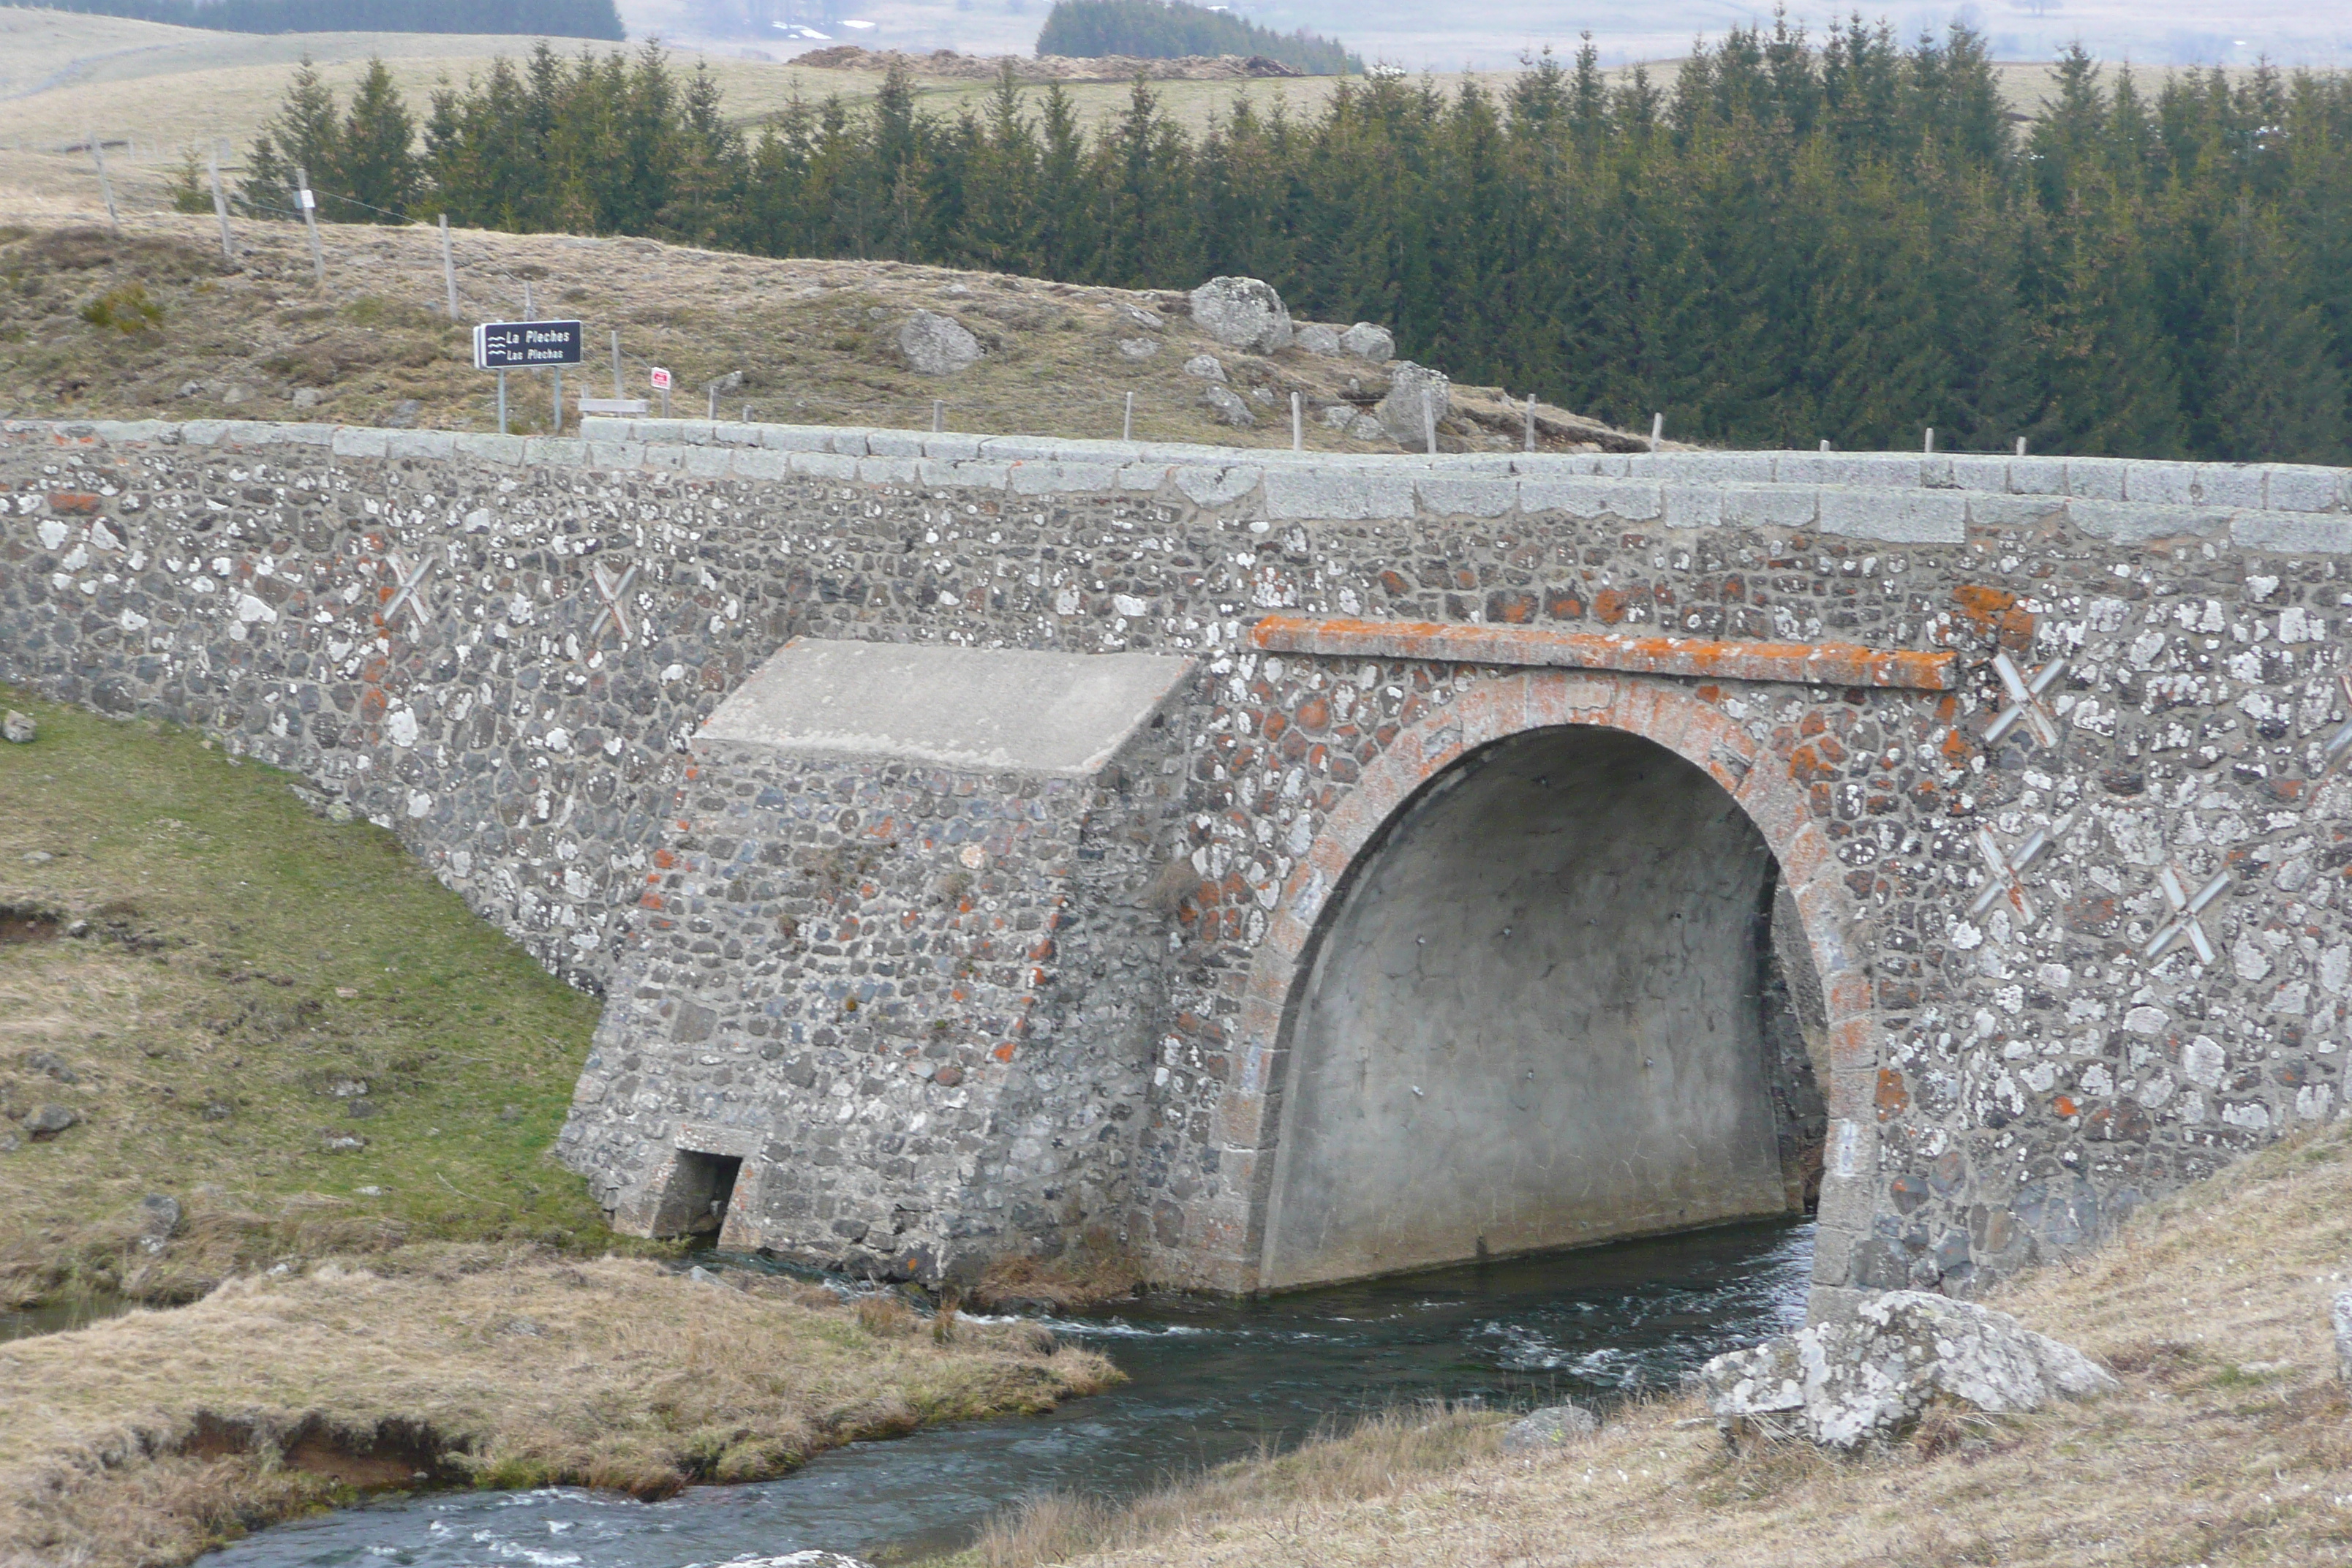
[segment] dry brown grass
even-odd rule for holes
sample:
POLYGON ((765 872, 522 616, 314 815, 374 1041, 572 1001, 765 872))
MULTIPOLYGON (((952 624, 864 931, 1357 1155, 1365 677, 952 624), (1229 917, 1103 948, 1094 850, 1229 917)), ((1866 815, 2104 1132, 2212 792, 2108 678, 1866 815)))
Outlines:
POLYGON ((1222 1466, 1203 1477, 1166 1486, 1129 1503, 1115 1505, 1060 1493, 1032 1496, 987 1523, 977 1545, 961 1559, 983 1568, 1031 1568, 1097 1552, 1150 1550, 1262 1515, 1313 1508, 1342 1508, 1395 1491, 1401 1477, 1422 1479, 1452 1472, 1496 1452, 1501 1419, 1482 1408, 1440 1406, 1399 1407, 1378 1413, 1289 1452, 1222 1466))
POLYGON ((1052 1259, 1019 1255, 993 1259, 971 1292, 971 1304, 983 1310, 1042 1310, 1057 1312, 1079 1310, 1132 1295, 1146 1280, 1143 1264, 1135 1251, 1103 1234, 1087 1237, 1080 1246, 1052 1259))
POLYGON ((0 1563, 104 1567, 182 1562, 225 1537, 367 1487, 430 1479, 500 1487, 572 1482, 662 1496, 691 1482, 747 1480, 780 1473, 839 1443, 906 1432, 925 1422, 1043 1410, 1117 1379, 1101 1356, 1045 1344, 1024 1326, 960 1325, 950 1343, 869 1320, 823 1289, 772 1279, 744 1289, 674 1276, 651 1262, 612 1258, 578 1264, 510 1249, 438 1246, 231 1282, 198 1304, 0 1345, 0 1563))
MULTIPOLYGON (((717 405, 722 416, 785 423, 929 428, 936 398, 950 431, 1118 437, 1133 392, 1137 438, 1258 447, 1290 445, 1289 394, 1302 395, 1308 448, 1395 452, 1393 442, 1349 437, 1325 424, 1322 410, 1367 407, 1387 389, 1387 373, 1353 356, 1320 357, 1296 348, 1260 357, 1223 347, 1192 326, 1182 295, 1137 292, 888 262, 774 259, 669 247, 645 240, 463 232, 456 239, 463 323, 447 320, 436 233, 424 228, 322 225, 330 280, 318 289, 299 225, 244 224, 240 268, 225 268, 211 219, 156 211, 127 219, 124 237, 32 214, 0 226, 0 378, 16 416, 288 419, 372 426, 402 416, 425 428, 496 429, 494 378, 470 367, 470 323, 520 315, 528 279, 535 314, 583 319, 592 349, 585 372, 566 375, 567 429, 575 429, 579 396, 611 397, 610 332, 623 332, 627 395, 645 397, 651 363, 675 373, 674 413, 704 417, 709 383, 740 374, 717 405), (898 329, 919 308, 954 316, 981 340, 986 357, 958 375, 919 375, 897 349, 898 329), (1182 364, 1213 353, 1258 420, 1247 429, 1220 424, 1182 364), (137 284, 162 316, 132 334, 92 325, 81 313, 108 291, 137 284), (1168 314, 1164 334, 1142 331, 1119 311, 1135 304, 1168 314), (1117 344, 1144 338, 1161 345, 1154 358, 1129 361, 1117 344)), ((1517 448, 1521 412, 1498 403, 1499 389, 1462 387, 1440 441, 1449 450, 1517 448)), ((1546 408, 1538 441, 1554 450, 1630 449, 1633 438, 1546 408)), ((509 380, 509 430, 542 434, 553 426, 547 379, 524 374, 509 380)))
POLYGON ((1844 1459, 1801 1444, 1726 1448, 1698 1402, 1684 1396, 1634 1407, 1558 1455, 1528 1459, 1492 1453, 1482 1427, 1382 1468, 1360 1457, 1402 1446, 1391 1425, 1275 1461, 1223 1471, 1118 1510, 1053 1500, 1002 1521, 965 1562, 1000 1568, 1077 1560, 1099 1565, 1312 1563, 1326 1568, 1361 1564, 1641 1564, 1647 1568, 1810 1565, 2115 1564, 2118 1568, 2352 1562, 2352 1405, 2336 1377, 2326 1302, 2352 1279, 2352 1152, 2340 1128, 2270 1152, 2139 1216, 2089 1261, 2021 1280, 1992 1303, 2105 1359, 2124 1380, 2121 1395, 2017 1419, 1938 1415, 1895 1450, 1844 1459))

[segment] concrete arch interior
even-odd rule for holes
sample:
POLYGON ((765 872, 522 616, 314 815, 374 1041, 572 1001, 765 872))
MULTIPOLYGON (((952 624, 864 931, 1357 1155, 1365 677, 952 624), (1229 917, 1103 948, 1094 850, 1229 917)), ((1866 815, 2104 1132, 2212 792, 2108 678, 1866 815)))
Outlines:
POLYGON ((1574 725, 1524 731, 1474 751, 1423 784, 1361 849, 1319 923, 1286 1012, 1286 1069, 1263 1244, 1260 1288, 1275 1289, 1807 1210, 1817 1196, 1826 1117, 1816 1068, 1825 1033, 1820 983, 1769 846, 1740 807, 1706 773, 1653 741, 1615 728, 1574 725))

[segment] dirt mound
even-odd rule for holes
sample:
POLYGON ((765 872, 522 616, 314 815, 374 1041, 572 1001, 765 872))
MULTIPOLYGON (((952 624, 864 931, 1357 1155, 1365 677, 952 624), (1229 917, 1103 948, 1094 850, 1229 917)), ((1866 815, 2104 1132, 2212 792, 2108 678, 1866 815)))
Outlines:
POLYGON ((1017 79, 1024 82, 1131 80, 1139 76, 1151 79, 1206 80, 1303 77, 1307 73, 1264 56, 1223 56, 1153 58, 1122 56, 1090 58, 1053 57, 978 57, 943 48, 920 55, 842 44, 793 56, 793 65, 832 69, 874 71, 899 68, 918 76, 974 80, 993 79, 1009 61, 1017 79))

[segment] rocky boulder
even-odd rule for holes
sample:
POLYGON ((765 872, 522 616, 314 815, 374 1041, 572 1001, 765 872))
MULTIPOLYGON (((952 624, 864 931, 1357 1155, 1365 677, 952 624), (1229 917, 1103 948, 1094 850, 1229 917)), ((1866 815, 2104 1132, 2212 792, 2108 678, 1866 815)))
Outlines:
POLYGON ((1711 1410, 1727 1436, 1801 1437, 1842 1450, 1890 1440, 1907 1431, 1933 1404, 1947 1400, 1993 1415, 2025 1414, 2062 1398, 2085 1398, 2116 1389, 2116 1380, 2077 1350, 2030 1330, 2005 1313, 1931 1293, 1892 1290, 1867 1300, 1850 1321, 1816 1323, 1749 1350, 1719 1355, 1707 1363, 1699 1376, 1711 1410))
POLYGON ((19 711, 11 710, 6 711, 4 719, 0 719, 0 737, 12 743, 31 744, 37 738, 37 727, 34 719, 19 711))
POLYGON ((925 375, 943 375, 958 373, 977 363, 983 353, 977 339, 959 322, 945 315, 919 309, 899 330, 898 343, 911 368, 925 375))
POLYGON ((54 1139, 80 1121, 80 1114, 72 1109, 52 1104, 44 1104, 26 1118, 23 1124, 26 1133, 36 1142, 43 1142, 54 1139))
POLYGON ((167 1194, 148 1194, 142 1198, 134 1212, 141 1234, 140 1242, 142 1249, 152 1253, 161 1251, 182 1225, 183 1210, 177 1200, 167 1194))
POLYGON ((1344 350, 1374 363, 1387 363, 1395 356, 1394 338, 1389 330, 1374 323, 1359 321, 1339 335, 1339 342, 1344 350))
POLYGON ((1296 339, 1297 345, 1309 353, 1324 357, 1335 357, 1344 351, 1339 332, 1329 326, 1317 323, 1299 327, 1297 331, 1296 339))
POLYGON ((1203 400, 1223 423, 1234 427, 1249 427, 1255 424, 1256 418, 1244 399, 1221 382, 1210 382, 1203 387, 1203 400))
POLYGON ((1442 373, 1405 360, 1395 363, 1389 391, 1374 407, 1373 416, 1391 437, 1413 451, 1426 451, 1428 423, 1441 426, 1451 411, 1450 379, 1442 373))
POLYGON ((1290 346, 1294 337, 1292 320, 1279 294, 1265 281, 1250 278, 1217 277, 1192 290, 1190 297, 1192 320, 1219 342, 1255 353, 1270 353, 1290 346))
POLYGON ((1499 1446, 1505 1453, 1541 1452, 1558 1449, 1573 1438, 1592 1434, 1599 1429, 1600 1420, 1591 1411, 1570 1402, 1537 1409, 1505 1426, 1499 1446))

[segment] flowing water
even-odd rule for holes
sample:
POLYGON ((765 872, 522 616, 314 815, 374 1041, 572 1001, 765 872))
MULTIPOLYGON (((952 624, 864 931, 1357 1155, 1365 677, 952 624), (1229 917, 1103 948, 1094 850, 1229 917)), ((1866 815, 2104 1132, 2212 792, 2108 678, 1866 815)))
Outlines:
POLYGON ((23 1310, 0 1310, 0 1342, 79 1329, 130 1310, 132 1304, 112 1294, 98 1294, 60 1303, 23 1310))
POLYGON ((699 1488, 656 1504, 579 1489, 425 1493, 273 1527, 203 1560, 205 1568, 677 1568, 818 1547, 897 1563, 967 1545, 986 1516, 1024 1495, 1057 1489, 1118 1498, 1268 1445, 1287 1445, 1356 1413, 1435 1397, 1521 1406, 1569 1398, 1604 1404, 1640 1389, 1669 1386, 1708 1356, 1801 1322, 1813 1238, 1810 1226, 1739 1226, 1233 1303, 1152 1300, 1097 1317, 1054 1319, 1056 1332, 1108 1352, 1132 1381, 1051 1414, 927 1429, 897 1440, 859 1444, 822 1456, 787 1478, 752 1485, 699 1488))

